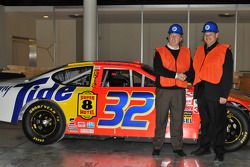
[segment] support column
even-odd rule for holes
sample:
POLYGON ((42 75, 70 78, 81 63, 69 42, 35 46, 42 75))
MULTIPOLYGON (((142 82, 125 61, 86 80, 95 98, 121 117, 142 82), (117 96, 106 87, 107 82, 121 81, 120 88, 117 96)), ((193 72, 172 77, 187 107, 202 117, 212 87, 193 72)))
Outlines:
POLYGON ((85 0, 83 1, 84 9, 84 38, 84 51, 83 60, 86 61, 92 61, 96 60, 97 54, 97 0, 85 0))
POLYGON ((0 5, 0 55, 1 59, 0 64, 0 68, 3 67, 4 67, 11 62, 11 56, 8 56, 7 46, 6 48, 5 46, 5 42, 8 40, 6 40, 5 23, 5 15, 4 6, 0 5))

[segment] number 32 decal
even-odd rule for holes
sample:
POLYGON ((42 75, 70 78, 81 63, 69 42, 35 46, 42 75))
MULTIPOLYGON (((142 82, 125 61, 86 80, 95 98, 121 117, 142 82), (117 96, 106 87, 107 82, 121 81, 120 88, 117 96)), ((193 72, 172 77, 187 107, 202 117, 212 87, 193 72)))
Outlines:
POLYGON ((139 128, 144 129, 148 127, 148 120, 135 120, 136 115, 137 116, 145 116, 151 113, 154 107, 154 94, 150 92, 132 92, 131 98, 127 92, 118 92, 112 91, 107 94, 107 99, 115 100, 119 102, 116 104, 106 104, 104 113, 108 115, 113 115, 113 118, 105 119, 103 118, 99 119, 98 126, 100 128, 114 128, 119 127, 129 129, 137 129, 139 128), (129 105, 133 99, 140 102, 140 105, 129 105), (144 104, 141 103, 144 102, 144 104))

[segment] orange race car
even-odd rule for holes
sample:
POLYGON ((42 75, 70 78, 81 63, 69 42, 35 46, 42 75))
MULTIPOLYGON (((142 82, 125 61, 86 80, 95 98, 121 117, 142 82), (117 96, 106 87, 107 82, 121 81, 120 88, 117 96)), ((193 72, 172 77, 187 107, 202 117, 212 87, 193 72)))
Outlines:
MULTIPOLYGON (((150 139, 154 136, 155 120, 155 77, 151 67, 140 63, 124 62, 84 62, 70 64, 54 69, 43 74, 30 79, 20 79, 5 81, 0 83, 0 121, 15 123, 22 119, 23 130, 26 136, 32 141, 39 144, 50 144, 58 141, 65 135, 80 135, 84 136, 117 137, 150 139)), ((250 101, 249 97, 237 92, 233 92, 228 100, 228 122, 226 140, 226 150, 231 151, 238 149, 247 143, 249 138, 249 122, 250 101)), ((193 89, 191 88, 186 90, 186 105, 184 113, 184 142, 197 142, 199 134, 200 122, 199 114, 196 102, 193 98, 193 89)), ((166 140, 170 135, 167 127, 166 140)))

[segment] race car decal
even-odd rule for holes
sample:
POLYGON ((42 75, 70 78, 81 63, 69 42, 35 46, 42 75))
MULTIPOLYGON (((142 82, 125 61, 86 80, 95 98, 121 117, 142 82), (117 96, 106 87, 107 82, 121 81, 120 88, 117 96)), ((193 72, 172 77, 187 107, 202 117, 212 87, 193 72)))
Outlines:
POLYGON ((1 95, 3 98, 10 89, 11 88, 13 87, 11 86, 0 86, 0 93, 3 95, 1 95))
POLYGON ((183 123, 189 124, 192 123, 192 111, 184 111, 184 116, 183 123))
POLYGON ((94 134, 94 129, 80 129, 80 133, 85 134, 94 134))
POLYGON ((149 124, 148 120, 135 120, 136 115, 137 116, 142 116, 150 114, 153 110, 154 106, 154 94, 150 92, 132 92, 131 96, 127 92, 109 91, 106 98, 111 100, 118 101, 116 104, 106 104, 104 113, 107 115, 113 115, 113 118, 109 119, 105 118, 100 118, 98 122, 98 127, 101 128, 113 128, 120 127, 123 129, 147 129, 149 124), (142 105, 128 105, 134 100, 144 102, 142 105))
POLYGON ((97 95, 92 92, 88 91, 84 91, 86 92, 80 93, 78 95, 78 114, 76 115, 83 117, 81 118, 86 119, 88 120, 96 116, 97 113, 96 110, 97 95))
POLYGON ((18 87, 22 87, 20 91, 18 92, 14 106, 14 111, 11 122, 13 122, 18 119, 18 116, 20 111, 24 104, 25 104, 31 100, 41 98, 51 99, 54 94, 54 99, 59 102, 59 101, 63 101, 69 99, 73 93, 76 87, 74 86, 64 86, 60 87, 57 91, 57 88, 60 86, 56 83, 54 83, 54 84, 51 88, 39 89, 40 88, 42 84, 46 84, 49 78, 47 77, 48 78, 43 78, 30 83, 22 84, 15 86, 18 87))

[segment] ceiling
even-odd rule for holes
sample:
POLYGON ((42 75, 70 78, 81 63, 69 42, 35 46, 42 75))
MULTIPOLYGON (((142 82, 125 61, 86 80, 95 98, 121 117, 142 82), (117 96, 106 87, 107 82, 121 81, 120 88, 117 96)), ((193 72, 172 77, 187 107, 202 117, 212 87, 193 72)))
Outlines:
MULTIPOLYGON (((189 7, 186 5, 180 5, 175 6, 167 5, 162 5, 158 6, 152 5, 143 8, 143 19, 144 23, 163 23, 172 22, 187 23, 188 17, 188 10, 190 10, 190 22, 195 23, 204 22, 204 20, 212 20, 217 22, 226 23, 230 23, 235 22, 236 9, 238 6, 238 22, 250 22, 250 5, 243 5, 239 6, 233 5, 190 5, 189 7), (229 16, 221 17, 220 14, 224 14, 226 13, 233 16, 229 16)), ((53 7, 45 6, 47 7, 35 6, 31 7, 23 6, 5 6, 6 15, 15 17, 17 18, 42 19, 44 15, 49 16, 49 19, 55 18, 56 19, 83 19, 83 6, 59 6, 53 7)), ((98 23, 141 23, 141 6, 136 5, 132 6, 128 5, 122 5, 118 6, 108 6, 98 7, 98 23)))
MULTIPOLYGON (((98 21, 101 23, 141 23, 141 5, 126 5, 124 4, 141 3, 148 4, 143 6, 143 19, 144 23, 160 23, 173 22, 186 23, 188 18, 188 10, 190 10, 190 22, 196 23, 202 22, 205 20, 211 20, 223 23, 230 23, 235 22, 236 8, 239 8, 238 17, 238 22, 250 22, 250 0, 248 4, 238 4, 240 5, 233 4, 195 4, 187 5, 189 4, 176 5, 166 4, 166 2, 171 0, 164 0, 165 5, 158 5, 164 1, 162 0, 97 0, 98 4, 102 4, 98 8, 98 21), (226 13, 232 14, 232 17, 222 17, 218 15, 226 13), (149 2, 154 3, 159 4, 157 5, 149 5, 149 2), (109 4, 116 4, 114 6, 109 4)), ((47 15, 51 18, 55 17, 57 19, 83 19, 83 9, 82 2, 85 0, 32 0, 0 0, 0 4, 4 4, 6 9, 5 10, 6 14, 18 17, 28 17, 32 19, 42 19, 43 15, 47 15), (32 8, 28 6, 30 4, 32 8), (46 5, 44 6, 38 6, 40 5, 46 5)), ((217 0, 217 2, 229 2, 236 1, 242 3, 249 0, 217 0)), ((173 0, 170 2, 199 2, 199 0, 173 0)), ((202 2, 204 3, 208 1, 213 3, 213 0, 203 0, 202 2)))
MULTIPOLYGON (((150 4, 148 5, 157 4, 206 4, 250 4, 249 0, 97 0, 98 5, 131 5, 150 4)), ((82 5, 84 0, 0 0, 0 4, 1 4, 5 6, 75 6, 82 5)))

